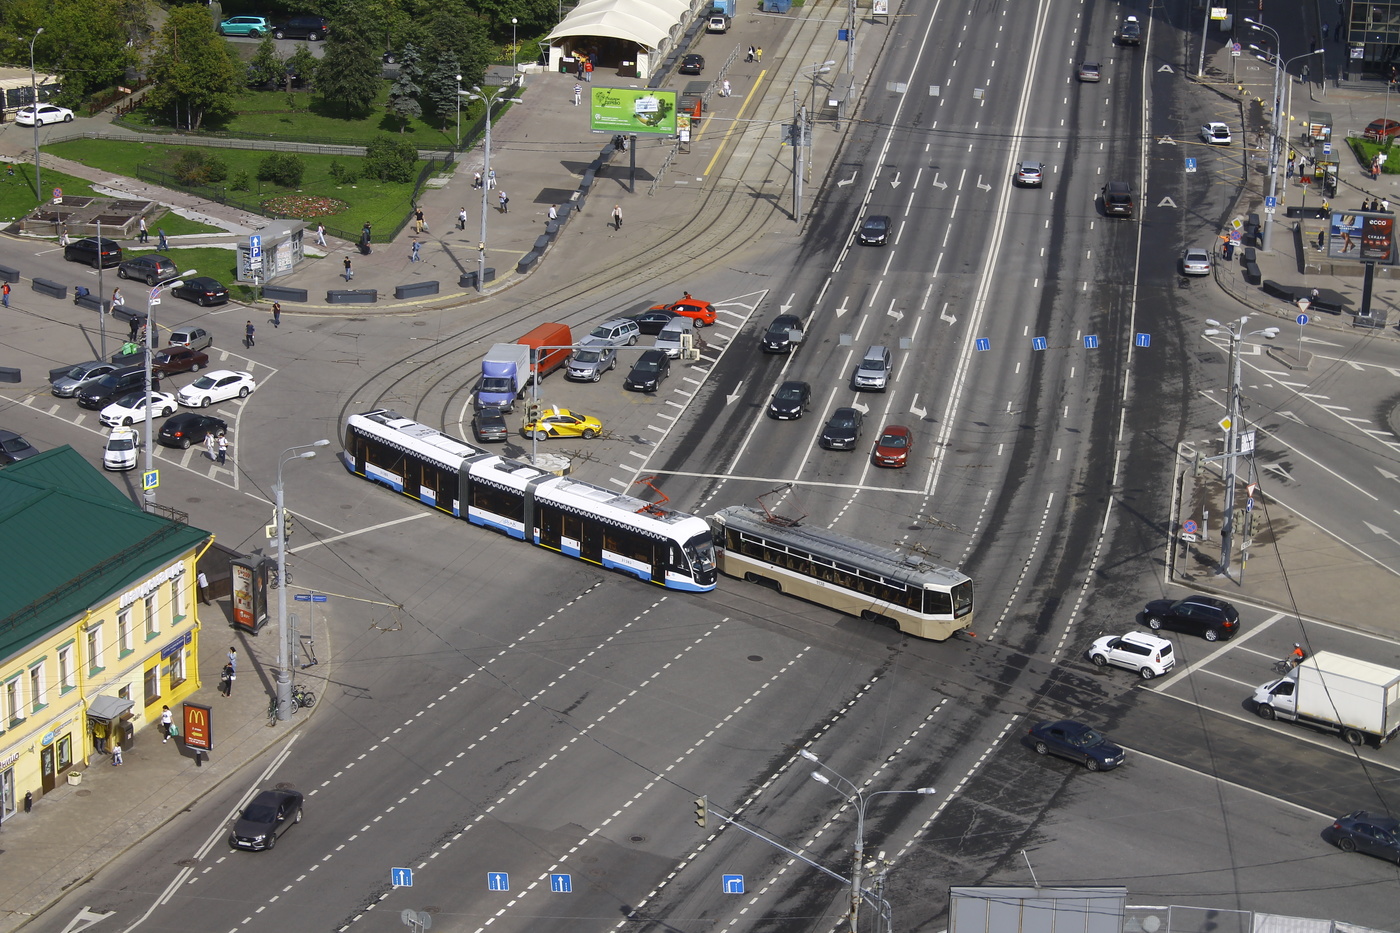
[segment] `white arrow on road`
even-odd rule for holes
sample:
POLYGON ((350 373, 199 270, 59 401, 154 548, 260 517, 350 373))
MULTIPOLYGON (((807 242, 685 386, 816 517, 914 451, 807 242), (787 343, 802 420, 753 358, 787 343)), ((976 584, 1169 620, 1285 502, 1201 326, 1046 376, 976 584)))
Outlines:
POLYGON ((1384 538, 1392 543, 1399 544, 1393 536, 1383 528, 1373 525, 1368 522, 1363 522, 1369 531, 1376 535, 1384 538))
POLYGON ((870 409, 867 404, 860 402, 854 402, 852 406, 863 415, 869 414, 870 409))
POLYGON ((891 182, 891 187, 898 188, 900 184, 901 173, 897 171, 894 177, 891 182))
POLYGON ((858 176, 858 170, 856 170, 849 179, 838 180, 837 185, 840 187, 848 186, 853 184, 858 176))
POLYGON ((981 176, 979 175, 978 181, 976 186, 980 189, 984 191, 991 191, 991 185, 983 182, 981 176))
POLYGON ((1276 413, 1282 417, 1301 425, 1305 424, 1302 419, 1295 415, 1292 411, 1281 410, 1276 413))
POLYGON ((1163 136, 1158 139, 1158 144, 1169 145, 1177 145, 1177 143, 1172 136, 1163 136))
POLYGON ((940 313, 940 319, 949 323, 950 325, 956 323, 957 319, 956 316, 950 315, 947 313, 948 303, 945 302, 940 313))
POLYGON ((939 180, 937 173, 932 183, 932 185, 942 190, 947 189, 947 183, 939 180))
POLYGON ((846 305, 849 300, 849 296, 844 296, 841 306, 834 309, 838 319, 846 313, 847 313, 849 309, 846 305))
POLYGON ((780 308, 782 314, 787 314, 794 305, 793 301, 795 297, 795 292, 790 294, 789 298, 780 308))
POLYGON ((919 406, 918 405, 918 395, 916 394, 909 410, 914 414, 921 419, 925 419, 927 416, 927 410, 919 406))
POLYGON ((1388 471, 1378 466, 1377 469, 1386 480, 1396 481, 1400 480, 1400 475, 1388 471))
POLYGON ((892 317, 901 322, 904 316, 903 312, 895 308, 895 300, 891 299, 890 306, 887 311, 887 315, 892 317))
POLYGON ((726 396, 726 400, 727 404, 732 404, 740 397, 743 383, 741 382, 737 384, 733 393, 726 396))

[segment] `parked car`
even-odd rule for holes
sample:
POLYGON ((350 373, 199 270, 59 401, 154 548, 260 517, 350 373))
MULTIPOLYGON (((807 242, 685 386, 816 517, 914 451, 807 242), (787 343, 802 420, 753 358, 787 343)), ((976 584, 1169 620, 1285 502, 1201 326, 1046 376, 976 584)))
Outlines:
POLYGON ((118 277, 124 279, 135 279, 145 281, 147 285, 154 287, 159 283, 177 278, 179 274, 176 264, 166 256, 155 254, 143 254, 124 261, 118 264, 118 277))
POLYGON ((260 791, 245 808, 234 824, 229 841, 230 847, 252 850, 270 849, 274 847, 280 830, 290 824, 300 823, 303 815, 303 795, 295 790, 277 789, 260 791))
POLYGON ((891 367, 891 354, 887 346, 873 345, 867 349, 852 376, 852 387, 857 390, 865 390, 886 391, 891 367))
POLYGON ((858 242, 864 245, 884 245, 888 244, 891 227, 891 219, 888 215, 877 214, 866 217, 861 226, 858 233, 858 242))
POLYGON ((1220 122, 1211 122, 1201 126, 1199 134, 1203 142, 1214 145, 1232 145, 1232 135, 1228 125, 1220 122))
POLYGON ((1329 841, 1345 852, 1360 852, 1378 857, 1400 864, 1400 821, 1395 818, 1358 810, 1338 818, 1325 833, 1329 841))
POLYGON ((51 384, 51 393, 58 397, 73 397, 83 384, 96 380, 118 368, 116 364, 106 361, 92 361, 76 365, 68 370, 66 374, 54 380, 51 384))
POLYGON ((227 288, 213 278, 201 276, 184 280, 183 284, 171 289, 170 293, 176 297, 193 302, 202 307, 226 303, 229 296, 227 288))
POLYGON ((1239 630, 1239 613, 1233 606, 1224 600, 1211 596, 1195 595, 1178 600, 1160 599, 1149 602, 1144 609, 1144 619, 1149 628, 1156 630, 1164 628, 1200 635, 1208 641, 1224 640, 1233 637, 1239 630))
POLYGON ((1211 260, 1209 252, 1205 248, 1193 247, 1184 251, 1182 258, 1182 271, 1184 275, 1199 276, 1209 275, 1211 271, 1211 260))
POLYGON ((156 352, 151 361, 152 372, 162 375, 168 375, 186 372, 197 372, 208 365, 208 355, 202 351, 197 351, 185 346, 171 346, 156 352))
MULTIPOLYGON (((65 123, 72 122, 74 118, 74 112, 69 109, 50 104, 39 103, 37 110, 37 125, 42 126, 54 123, 65 123)), ((15 116, 15 121, 17 125, 32 127, 36 125, 36 117, 34 105, 29 105, 18 110, 15 116)))
POLYGON ((1044 170, 1043 163, 1036 161, 1023 161, 1018 164, 1014 182, 1019 187, 1041 187, 1043 183, 1043 176, 1044 170))
POLYGON ((177 392, 177 401, 184 407, 206 407, 213 403, 234 398, 245 398, 256 389, 256 383, 248 372, 221 370, 210 372, 182 388, 177 392))
MULTIPOLYGON (((79 406, 94 410, 101 410, 118 398, 145 387, 145 370, 143 365, 134 365, 118 368, 95 380, 83 384, 75 394, 75 398, 79 406)), ((159 378, 152 374, 151 386, 153 390, 159 387, 159 378)))
POLYGON ((8 430, 0 429, 0 464, 11 464, 36 455, 41 452, 19 434, 8 430))
POLYGON ((703 56, 697 53, 690 53, 683 57, 678 70, 679 74, 688 75, 698 75, 702 73, 705 66, 705 60, 703 56))
POLYGON ((595 346, 616 347, 629 346, 637 343, 640 331, 636 321, 626 318, 619 318, 606 321, 596 327, 580 341, 580 346, 585 347, 595 346))
POLYGON ((1169 640, 1145 633, 1131 632, 1120 636, 1104 636, 1094 641, 1088 653, 1090 660, 1098 666, 1112 665, 1135 671, 1145 680, 1168 673, 1174 666, 1173 645, 1169 640))
POLYGON ((601 421, 595 417, 575 412, 568 409, 554 407, 543 410, 538 421, 528 421, 522 425, 521 435, 541 440, 553 437, 579 437, 590 439, 599 436, 603 429, 601 421))
POLYGON ((1087 769, 1093 771, 1109 770, 1117 767, 1123 763, 1125 756, 1123 749, 1111 742, 1106 736, 1089 726, 1070 720, 1039 722, 1028 731, 1032 746, 1039 755, 1051 754, 1084 764, 1087 769))
POLYGON ((104 237, 100 240, 96 237, 87 237, 69 243, 64 249, 64 260, 72 262, 81 262, 96 268, 108 268, 119 265, 123 258, 122 247, 115 241, 104 237))
POLYGON ((504 441, 508 439, 509 432, 505 416, 501 409, 493 406, 484 406, 474 411, 471 423, 473 435, 478 442, 485 442, 504 441))
POLYGON ((273 27, 273 36, 277 39, 305 39, 309 41, 318 41, 325 38, 329 30, 329 25, 326 17, 311 15, 291 16, 285 23, 273 27))
POLYGON ((272 28, 270 23, 265 17, 257 16, 235 16, 220 22, 217 31, 221 36, 238 36, 254 38, 259 38, 271 32, 272 28))
POLYGON ((614 368, 617 364, 617 352, 614 347, 583 347, 575 351, 568 362, 565 375, 569 380, 598 382, 604 373, 614 368))
POLYGON ((227 423, 221 419, 192 412, 182 412, 173 415, 161 425, 156 439, 163 445, 187 449, 194 444, 203 442, 211 434, 215 436, 227 432, 227 423))
POLYGON ((664 351, 669 358, 674 359, 680 358, 682 351, 682 345, 688 334, 693 345, 694 339, 694 328, 696 323, 693 319, 678 315, 657 335, 654 344, 655 348, 664 351))
POLYGON ((133 427, 120 426, 112 428, 104 447, 103 458, 103 469, 118 471, 127 471, 135 468, 137 464, 137 453, 140 447, 140 433, 133 427))
POLYGON ((884 428, 872 451, 872 463, 877 466, 896 468, 906 467, 912 444, 912 433, 907 426, 891 424, 884 428))
POLYGON ((782 383, 773 396, 768 407, 768 415, 777 420, 798 420, 810 407, 811 389, 809 384, 802 381, 790 380, 782 383))
POLYGON ((862 432, 863 424, 863 414, 856 408, 837 408, 832 414, 824 426, 819 436, 819 443, 822 448, 833 450, 854 450, 862 432))
POLYGON ((720 13, 714 13, 707 19, 707 32, 713 34, 720 34, 727 33, 730 25, 730 19, 727 15, 720 13))
POLYGON ((1376 119, 1367 125, 1363 133, 1364 139, 1374 142, 1382 142, 1400 136, 1400 121, 1388 119, 1376 119))
POLYGON ((172 330, 169 340, 170 346, 186 346, 196 350, 205 350, 212 346, 212 336, 202 327, 185 327, 172 330))
POLYGON ((638 314, 630 315, 630 319, 636 322, 640 333, 646 335, 656 335, 676 316, 675 312, 662 307, 658 307, 638 314))
POLYGON ((1079 66, 1077 74, 1080 82, 1091 83, 1098 83, 1101 79, 1101 65, 1097 62, 1089 62, 1085 61, 1079 66))
POLYGON ((703 300, 695 299, 687 292, 682 299, 670 305, 660 305, 653 307, 650 311, 667 311, 694 319, 698 328, 716 323, 717 315, 711 303, 703 300))
MULTIPOLYGON (((102 409, 99 418, 101 424, 111 427, 126 426, 145 421, 146 417, 145 405, 146 393, 142 390, 121 396, 102 409)), ((166 392, 151 392, 151 415, 153 419, 167 416, 175 412, 178 406, 174 395, 166 392)))
POLYGON ((775 318, 768 326, 761 338, 761 349, 767 353, 787 353, 802 342, 804 336, 802 319, 796 315, 784 314, 775 318))
POLYGON ((670 362, 664 350, 650 349, 643 352, 624 380, 624 388, 630 391, 655 392, 669 374, 670 362))

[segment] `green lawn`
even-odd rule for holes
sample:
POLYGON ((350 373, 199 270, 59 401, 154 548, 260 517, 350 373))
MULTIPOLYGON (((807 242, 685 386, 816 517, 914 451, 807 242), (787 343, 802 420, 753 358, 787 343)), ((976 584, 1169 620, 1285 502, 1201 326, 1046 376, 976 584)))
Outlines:
MULTIPOLYGON (((212 277, 226 286, 229 290, 231 299, 246 302, 253 299, 253 287, 235 284, 237 254, 234 250, 215 247, 173 247, 161 252, 174 261, 182 274, 193 269, 196 275, 212 277)), ((167 297, 161 307, 166 310, 164 315, 158 315, 158 320, 180 321, 197 313, 197 306, 177 298, 167 297), (189 312, 183 313, 179 310, 187 305, 189 312)), ((154 250, 126 247, 123 254, 129 258, 154 250)), ((151 243, 153 247, 156 241, 153 233, 151 243)), ((111 272, 110 277, 116 282, 115 273, 111 272)), ((130 287, 127 291, 130 298, 130 287)))
POLYGON ((159 216, 155 221, 148 220, 148 225, 153 232, 158 227, 164 229, 169 236, 180 235, 224 232, 224 228, 203 223, 171 212, 159 216))
MULTIPOLYGON (((230 179, 245 170, 254 179, 248 192, 229 192, 230 196, 254 203, 279 195, 300 194, 334 198, 347 203, 343 210, 314 219, 323 221, 328 228, 355 233, 366 220, 382 231, 392 230, 410 212, 413 183, 390 183, 362 179, 354 185, 342 185, 330 178, 329 167, 337 159, 344 165, 364 161, 354 157, 302 154, 306 169, 300 189, 291 189, 255 180, 259 163, 270 154, 267 150, 219 149, 203 150, 219 157, 227 164, 230 179)), ((108 140, 73 140, 44 147, 56 155, 121 175, 135 177, 137 164, 168 165, 189 147, 168 147, 155 140, 149 143, 131 143, 108 140)), ((415 165, 415 175, 424 164, 420 162, 415 165)))
MULTIPOLYGON (((15 170, 13 177, 0 167, 0 219, 15 220, 37 207, 38 203, 34 191, 34 167, 32 163, 7 163, 15 170)), ((90 183, 43 167, 41 176, 46 202, 52 197, 52 192, 55 187, 61 188, 66 195, 94 195, 90 183)))
POLYGON ((1387 160, 1382 167, 1382 174, 1400 174, 1400 151, 1395 146, 1372 142, 1358 137, 1348 137, 1348 142, 1364 166, 1369 167, 1374 156, 1379 152, 1386 152, 1387 160))

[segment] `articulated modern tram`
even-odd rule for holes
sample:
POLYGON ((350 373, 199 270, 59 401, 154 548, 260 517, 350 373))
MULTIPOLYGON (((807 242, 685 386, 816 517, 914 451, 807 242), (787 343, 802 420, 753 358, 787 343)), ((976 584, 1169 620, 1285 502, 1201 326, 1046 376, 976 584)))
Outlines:
POLYGON ((345 465, 353 473, 474 524, 492 528, 514 538, 675 590, 707 591, 715 588, 717 576, 712 533, 706 520, 496 455, 385 409, 350 416, 345 427, 345 465))
POLYGON ((730 576, 777 586, 783 592, 866 620, 890 619, 906 634, 942 641, 971 625, 973 617, 973 581, 957 570, 931 564, 917 555, 865 542, 821 527, 774 520, 760 510, 735 505, 713 515, 719 569, 730 576))

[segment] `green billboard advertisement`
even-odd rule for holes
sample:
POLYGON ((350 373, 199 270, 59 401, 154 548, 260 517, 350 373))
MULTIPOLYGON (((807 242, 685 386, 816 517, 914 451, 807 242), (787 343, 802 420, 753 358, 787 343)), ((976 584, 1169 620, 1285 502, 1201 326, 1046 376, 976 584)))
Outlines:
POLYGON ((591 128, 594 132, 671 136, 677 133, 677 91, 627 88, 614 88, 591 86, 590 90, 591 128))

